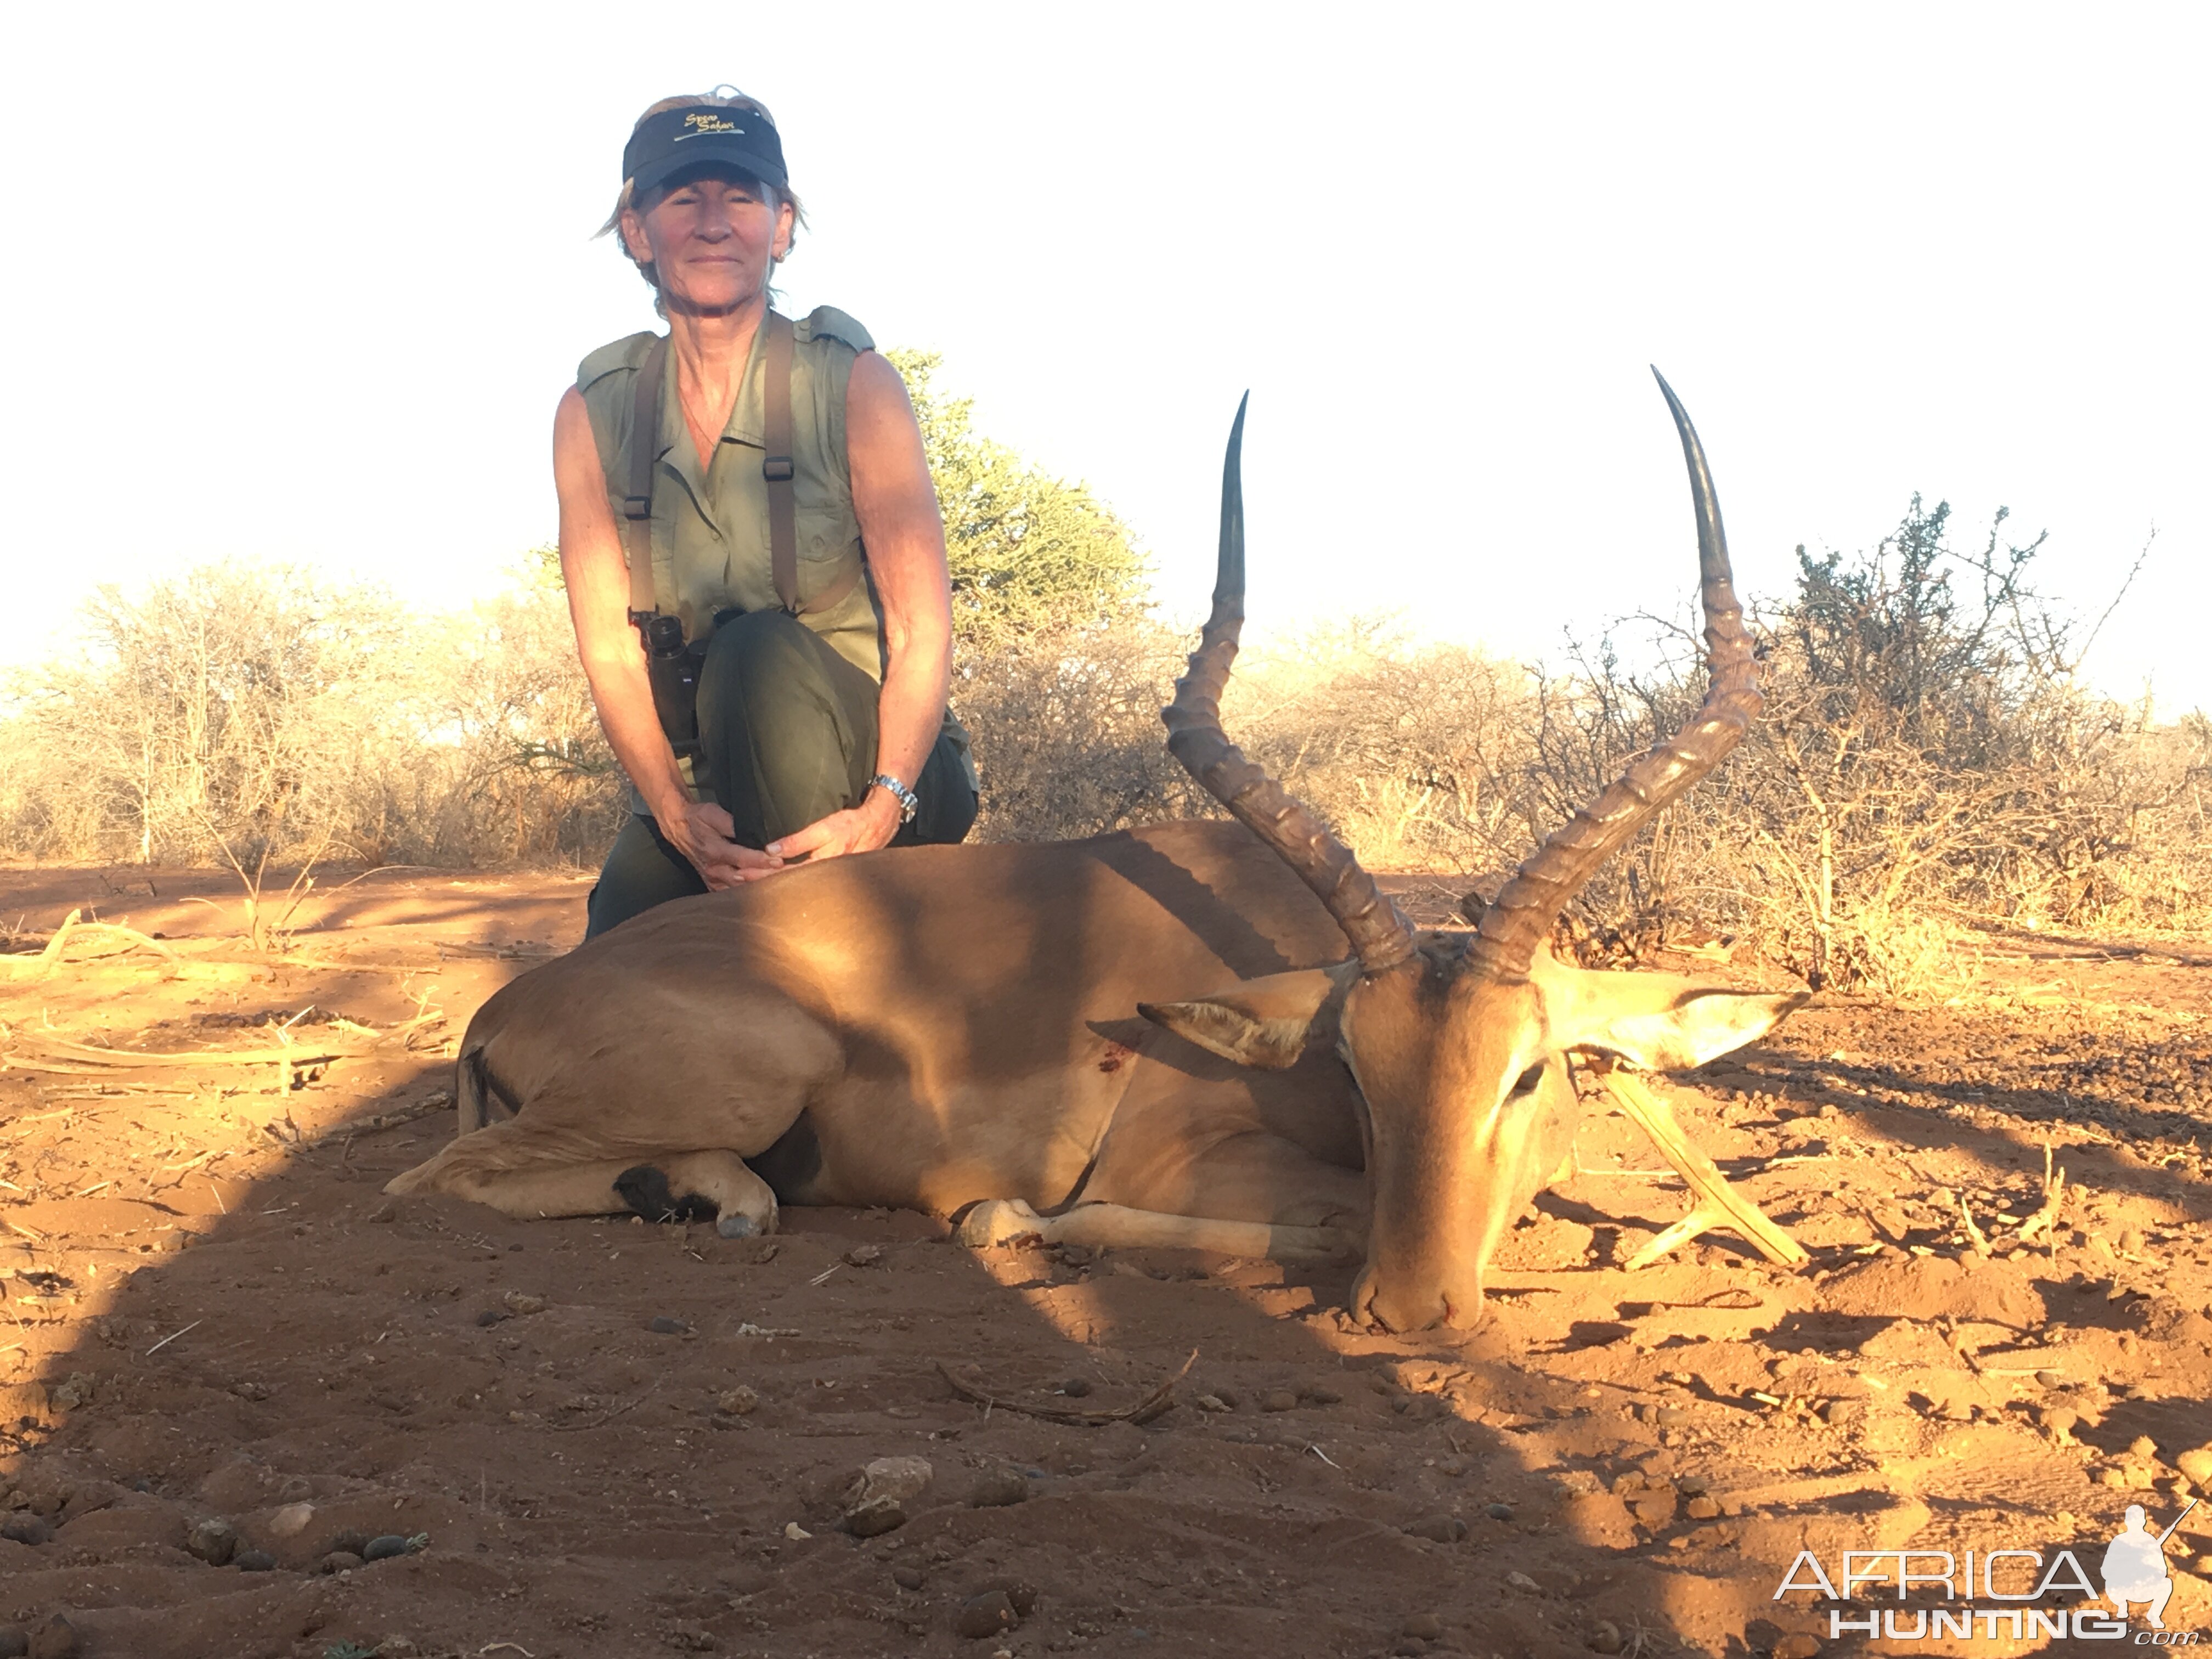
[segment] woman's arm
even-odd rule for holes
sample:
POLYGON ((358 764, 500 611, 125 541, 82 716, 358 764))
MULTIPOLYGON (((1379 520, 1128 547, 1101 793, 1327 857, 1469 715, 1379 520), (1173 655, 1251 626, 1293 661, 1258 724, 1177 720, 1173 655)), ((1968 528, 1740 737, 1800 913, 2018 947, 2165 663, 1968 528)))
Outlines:
MULTIPOLYGON (((866 351, 854 362, 846 402, 848 463, 854 502, 884 617, 888 659, 878 702, 878 738, 875 769, 913 787, 941 729, 951 676, 951 623, 944 530, 916 420, 902 380, 887 358, 866 351)), ((834 814, 770 844, 769 853, 787 859, 804 854, 817 859, 887 846, 899 827, 899 802, 886 791, 875 787, 857 807, 834 814)))
POLYGON ((763 853, 734 846, 732 820, 721 806, 694 802, 655 712, 641 645, 629 619, 629 575, 586 410, 580 392, 571 386, 557 408, 554 441, 562 567, 582 663, 607 740, 664 834, 690 859, 710 889, 720 889, 780 866, 780 861, 763 853))

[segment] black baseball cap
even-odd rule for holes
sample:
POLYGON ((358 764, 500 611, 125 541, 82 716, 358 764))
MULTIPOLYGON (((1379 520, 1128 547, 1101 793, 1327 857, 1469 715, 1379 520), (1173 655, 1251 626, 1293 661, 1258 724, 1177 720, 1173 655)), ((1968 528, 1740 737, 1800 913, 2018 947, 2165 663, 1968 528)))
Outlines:
POLYGON ((721 163, 781 189, 788 185, 779 133, 766 116, 740 107, 700 104, 670 108, 647 118, 635 130, 623 152, 623 174, 641 198, 678 173, 704 162, 721 163))

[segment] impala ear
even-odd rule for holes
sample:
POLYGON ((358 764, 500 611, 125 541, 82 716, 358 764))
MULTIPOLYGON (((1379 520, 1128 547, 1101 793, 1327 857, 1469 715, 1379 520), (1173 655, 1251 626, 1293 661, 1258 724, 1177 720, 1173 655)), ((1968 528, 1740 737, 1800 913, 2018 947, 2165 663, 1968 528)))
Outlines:
POLYGON ((1808 993, 1764 994, 1702 989, 1686 992, 1667 1011, 1618 1017, 1577 1045, 1612 1053, 1645 1070, 1674 1071, 1693 1068, 1756 1040, 1810 999, 1808 993))
POLYGON ((1139 1015, 1210 1052, 1237 1063, 1261 1069, 1284 1069, 1296 1063, 1317 1022, 1340 1008, 1340 995, 1351 976, 1329 968, 1283 973, 1243 982, 1232 990, 1211 997, 1168 1003, 1139 1003, 1139 1015))
POLYGON ((1553 1039, 1559 1048, 1594 1050, 1616 1056, 1645 1070, 1672 1071, 1694 1067, 1754 1041, 1810 1000, 1810 993, 1749 993, 1701 985, 1672 975, 1579 970, 1554 963, 1540 953, 1534 974, 1543 987, 1553 1039))

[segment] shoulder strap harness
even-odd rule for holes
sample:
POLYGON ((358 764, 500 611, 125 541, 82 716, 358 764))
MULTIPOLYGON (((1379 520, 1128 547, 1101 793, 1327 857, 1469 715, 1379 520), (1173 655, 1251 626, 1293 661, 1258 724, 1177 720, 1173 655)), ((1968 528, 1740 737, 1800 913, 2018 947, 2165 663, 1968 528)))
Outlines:
MULTIPOLYGON (((842 600, 860 578, 860 561, 803 605, 799 599, 792 399, 794 333, 791 320, 771 310, 763 318, 763 475, 768 494, 772 577, 782 609, 793 615, 827 610, 842 600)), ((622 537, 629 571, 631 620, 637 623, 656 612, 650 532, 659 411, 667 367, 669 340, 665 335, 655 341, 636 377, 633 419, 626 459, 622 537)))

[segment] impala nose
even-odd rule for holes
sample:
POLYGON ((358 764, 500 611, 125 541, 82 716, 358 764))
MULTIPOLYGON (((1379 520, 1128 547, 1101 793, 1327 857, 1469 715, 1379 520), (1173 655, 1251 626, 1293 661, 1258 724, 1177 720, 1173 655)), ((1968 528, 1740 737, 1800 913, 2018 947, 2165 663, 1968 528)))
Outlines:
POLYGON ((1380 1326, 1391 1333, 1407 1334, 1440 1326, 1470 1330, 1479 1323, 1483 1311, 1480 1288, 1468 1287, 1460 1292, 1443 1285, 1382 1281, 1370 1269, 1362 1273, 1353 1287, 1350 1310, 1354 1319, 1380 1326))

